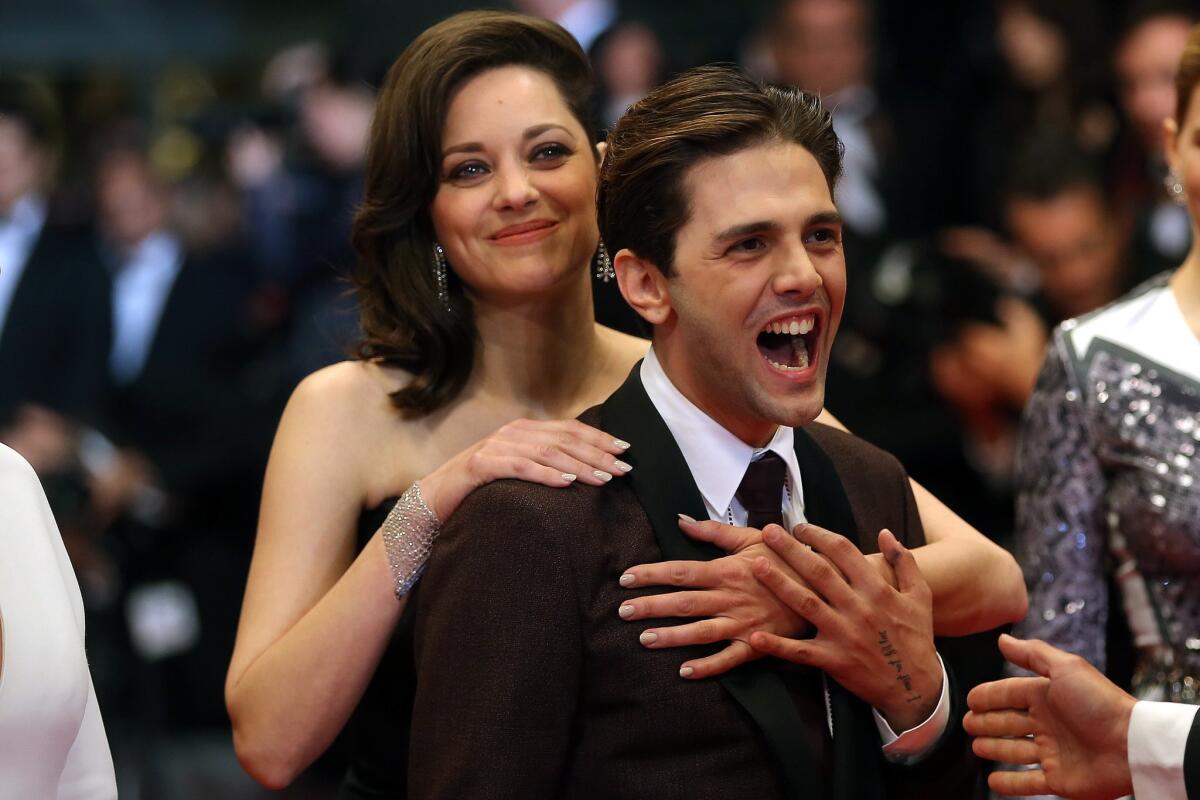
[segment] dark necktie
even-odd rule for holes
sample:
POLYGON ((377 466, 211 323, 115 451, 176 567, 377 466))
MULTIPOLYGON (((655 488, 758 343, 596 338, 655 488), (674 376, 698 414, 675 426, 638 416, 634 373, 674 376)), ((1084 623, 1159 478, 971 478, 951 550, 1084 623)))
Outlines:
POLYGON ((783 525, 782 503, 786 466, 782 458, 772 451, 767 451, 762 457, 750 463, 735 495, 748 513, 748 527, 761 529, 771 523, 783 525))

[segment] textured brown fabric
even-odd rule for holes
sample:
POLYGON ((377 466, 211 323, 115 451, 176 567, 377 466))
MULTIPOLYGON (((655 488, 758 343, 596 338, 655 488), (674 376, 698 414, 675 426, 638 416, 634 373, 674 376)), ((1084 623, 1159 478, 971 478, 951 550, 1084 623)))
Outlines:
MULTIPOLYGON (((625 598, 669 590, 625 590, 617 578, 632 565, 662 560, 646 515, 629 485, 618 479, 601 488, 577 485, 561 490, 515 481, 498 481, 470 495, 446 526, 415 598, 417 686, 410 765, 410 797, 422 799, 467 800, 490 798, 640 798, 695 800, 783 798, 783 789, 753 723, 716 680, 684 681, 676 674, 682 661, 712 652, 708 647, 647 650, 636 639, 642 630, 669 620, 624 623, 616 611, 625 598)), ((893 457, 841 432, 814 423, 806 429, 832 459, 845 487, 865 550, 873 550, 878 530, 887 526, 910 547, 923 544, 923 535, 905 474, 893 457)), ((897 771, 889 776, 889 797, 964 798, 961 786, 897 771)), ((822 748, 824 720, 813 684, 798 672, 790 687, 812 732, 808 744, 822 748)), ((595 408, 580 418, 593 426, 600 420, 595 408)))

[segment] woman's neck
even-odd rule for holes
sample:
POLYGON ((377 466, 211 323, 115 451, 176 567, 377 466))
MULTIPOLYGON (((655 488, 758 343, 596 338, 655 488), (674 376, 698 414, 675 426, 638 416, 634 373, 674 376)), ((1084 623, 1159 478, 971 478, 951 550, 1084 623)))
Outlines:
POLYGON ((1193 229, 1193 246, 1184 262, 1171 278, 1170 284, 1178 304, 1189 326, 1196 335, 1200 338, 1200 239, 1196 238, 1200 233, 1193 229))
POLYGON ((550 295, 542 295, 530 301, 514 300, 506 302, 475 301, 475 315, 479 338, 475 373, 471 381, 478 395, 503 404, 513 404, 530 417, 557 418, 574 414, 596 370, 599 357, 589 274, 585 272, 581 279, 574 279, 550 295))

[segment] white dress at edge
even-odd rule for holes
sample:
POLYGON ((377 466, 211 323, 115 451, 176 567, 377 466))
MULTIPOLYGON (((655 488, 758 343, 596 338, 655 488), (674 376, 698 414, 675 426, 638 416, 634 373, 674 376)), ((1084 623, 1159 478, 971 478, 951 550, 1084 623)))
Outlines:
POLYGON ((117 796, 114 768, 84 652, 84 620, 80 590, 45 495, 32 468, 12 450, 0 444, 0 634, 4 645, 0 658, 0 798, 7 800, 107 800, 117 796))

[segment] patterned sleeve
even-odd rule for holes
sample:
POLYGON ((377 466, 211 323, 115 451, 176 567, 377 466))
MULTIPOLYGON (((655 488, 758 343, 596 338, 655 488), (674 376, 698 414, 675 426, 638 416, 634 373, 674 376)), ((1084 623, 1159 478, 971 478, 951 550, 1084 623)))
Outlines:
POLYGON ((1029 616, 1016 627, 1015 635, 1041 639, 1087 659, 1102 671, 1105 667, 1105 632, 1108 610, 1107 584, 1104 573, 1107 545, 1103 522, 1104 474, 1084 421, 1086 397, 1069 362, 1070 344, 1064 331, 1057 329, 1023 419, 1017 461, 1017 557, 1022 566, 1029 595, 1029 616))

